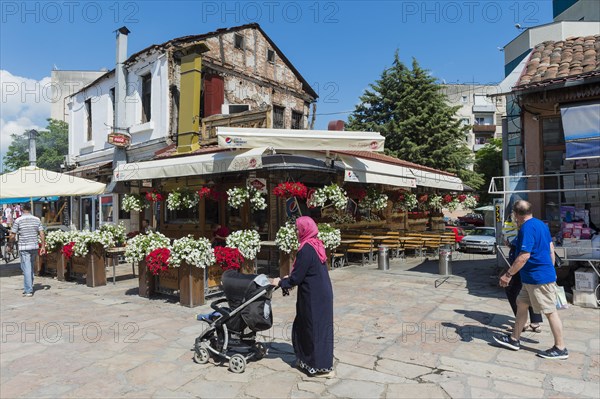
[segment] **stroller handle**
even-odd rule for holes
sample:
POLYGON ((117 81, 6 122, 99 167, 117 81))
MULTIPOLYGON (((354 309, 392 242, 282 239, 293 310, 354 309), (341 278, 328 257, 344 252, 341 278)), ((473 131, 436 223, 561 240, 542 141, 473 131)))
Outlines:
POLYGON ((229 315, 229 311, 225 308, 218 306, 218 305, 223 303, 227 303, 227 299, 226 298, 222 298, 218 300, 211 303, 210 305, 212 309, 222 314, 223 316, 228 317, 229 315))

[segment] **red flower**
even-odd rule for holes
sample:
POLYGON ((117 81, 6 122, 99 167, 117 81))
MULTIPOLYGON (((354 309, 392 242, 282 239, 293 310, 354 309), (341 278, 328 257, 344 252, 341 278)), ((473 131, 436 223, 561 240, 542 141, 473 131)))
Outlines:
POLYGON ((214 252, 216 260, 216 264, 220 266, 223 270, 227 270, 231 269, 236 270, 240 269, 241 266, 244 261, 244 258, 237 248, 223 247, 215 247, 214 252))
POLYGON ((453 200, 453 199, 452 195, 448 194, 447 194, 443 196, 443 202, 444 204, 448 204, 452 202, 453 200))
POLYGON ((73 248, 75 244, 75 242, 68 242, 70 243, 64 245, 61 250, 62 254, 64 255, 67 260, 69 260, 73 257, 74 253, 74 249, 73 248))
POLYGON ((198 191, 198 195, 200 199, 211 196, 212 192, 211 188, 207 187, 203 187, 199 190, 198 191))
POLYGON ((307 198, 308 189, 305 185, 299 182, 284 182, 286 183, 281 183, 273 189, 273 195, 284 198, 297 197, 304 199, 307 198))
POLYGON ((421 203, 426 203, 428 200, 428 195, 426 194, 422 194, 424 195, 419 196, 418 201, 421 203))
POLYGON ((167 270, 169 266, 170 249, 166 248, 157 248, 148 254, 145 259, 148 269, 153 273, 151 274, 157 275, 161 271, 167 270))
POLYGON ((159 192, 157 190, 153 190, 149 192, 146 192, 145 197, 147 201, 152 202, 159 202, 163 200, 163 195, 159 192))
POLYGON ((466 195, 462 194, 458 196, 459 203, 460 201, 461 203, 465 201, 467 197, 466 195))
POLYGON ((352 187, 347 189, 347 192, 350 198, 356 199, 359 202, 365 198, 367 194, 367 190, 360 188, 352 188, 352 187))

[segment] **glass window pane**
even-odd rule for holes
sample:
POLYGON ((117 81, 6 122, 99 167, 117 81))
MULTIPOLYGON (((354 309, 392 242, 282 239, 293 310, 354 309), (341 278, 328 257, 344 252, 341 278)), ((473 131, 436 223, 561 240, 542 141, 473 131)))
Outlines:
POLYGON ((553 118, 544 118, 542 121, 542 130, 543 142, 544 146, 549 145, 557 145, 564 144, 564 137, 561 120, 558 116, 553 118))

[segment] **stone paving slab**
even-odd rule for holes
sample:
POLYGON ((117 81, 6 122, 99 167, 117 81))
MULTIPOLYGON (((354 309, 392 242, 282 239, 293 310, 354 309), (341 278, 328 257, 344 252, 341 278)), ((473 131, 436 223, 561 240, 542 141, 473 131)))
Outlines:
POLYGON ((379 271, 374 264, 333 270, 336 376, 332 379, 310 378, 293 367, 295 359, 290 339, 295 312, 295 292, 284 298, 276 291, 273 301, 274 327, 258 335, 269 348, 269 354, 263 360, 250 362, 243 374, 229 372, 227 365, 212 361, 205 365, 193 363, 192 345, 204 327, 194 319, 196 314, 211 311, 210 306, 188 309, 165 297, 149 299, 137 296, 137 280, 127 275, 129 268, 118 268, 118 283, 95 288, 45 277, 35 278, 36 292, 33 298, 22 298, 22 277, 16 263, 0 266, 0 306, 1 328, 0 357, 0 398, 80 398, 84 397, 161 398, 421 398, 598 397, 600 390, 600 311, 572 306, 560 312, 571 357, 565 361, 550 361, 534 356, 537 352, 552 346, 552 337, 546 322, 540 334, 524 333, 521 352, 513 352, 492 345, 492 334, 506 330, 514 321, 502 289, 497 287, 493 260, 486 256, 468 255, 453 264, 454 275, 438 287, 437 262, 410 258, 405 261, 391 260, 389 271, 379 271))

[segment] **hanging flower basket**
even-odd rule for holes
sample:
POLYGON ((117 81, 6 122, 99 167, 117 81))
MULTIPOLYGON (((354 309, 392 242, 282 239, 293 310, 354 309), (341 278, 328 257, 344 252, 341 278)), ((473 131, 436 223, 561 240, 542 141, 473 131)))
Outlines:
POLYGON ((439 195, 435 194, 432 194, 428 199, 428 205, 429 209, 441 211, 443 207, 443 197, 439 195))
POLYGON ((319 223, 318 228, 319 232, 317 237, 322 241, 326 249, 333 250, 338 247, 341 243, 341 233, 339 229, 333 227, 327 223, 319 223))
POLYGON ((275 238, 275 242, 278 248, 283 252, 289 254, 293 251, 297 250, 299 246, 299 243, 297 235, 297 230, 295 222, 291 221, 287 221, 278 231, 275 238))
POLYGON ((443 196, 443 204, 445 208, 452 212, 456 210, 459 207, 460 203, 457 197, 450 194, 447 194, 443 196))
POLYGON ((395 204, 394 203, 394 208, 404 211, 411 211, 417 207, 418 203, 417 198, 415 194, 410 192, 400 192, 397 200, 395 204))
POLYGON ((337 184, 331 184, 331 185, 315 190, 309 197, 307 201, 307 205, 312 208, 317 207, 323 207, 329 200, 337 210, 341 210, 347 208, 348 198, 344 190, 340 188, 337 184))
POLYGON ((163 194, 158 191, 159 190, 154 189, 154 190, 147 192, 146 191, 145 197, 146 201, 151 202, 158 202, 163 201, 164 197, 163 194))
POLYGON ((362 201, 367 195, 367 190, 363 189, 364 188, 351 187, 347 187, 346 190, 348 197, 353 199, 357 201, 358 202, 362 201))
POLYGON ((374 189, 370 189, 365 197, 358 204, 361 209, 365 209, 369 210, 378 211, 385 209, 387 207, 388 195, 381 193, 374 189))
POLYGON ((278 197, 283 198, 297 197, 302 199, 306 199, 308 192, 307 187, 303 184, 299 182, 285 182, 277 185, 273 190, 273 194, 278 197))
POLYGON ((462 208, 466 210, 470 210, 474 209, 477 205, 479 201, 479 197, 480 196, 467 194, 462 202, 462 208))
POLYGON ((134 211, 141 212, 148 205, 144 202, 144 198, 138 194, 125 194, 123 198, 122 204, 121 206, 123 210, 127 212, 134 211))
POLYGON ((267 207, 266 201, 263 195, 257 190, 253 187, 235 187, 227 191, 228 199, 228 205, 235 209, 239 209, 247 200, 249 200, 251 209, 252 211, 263 210, 267 207))
POLYGON ((198 205, 199 198, 197 192, 193 192, 186 190, 178 189, 168 194, 167 200, 167 209, 172 210, 179 210, 190 209, 198 205))

